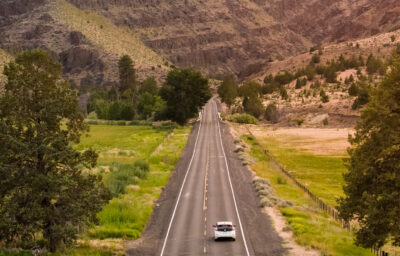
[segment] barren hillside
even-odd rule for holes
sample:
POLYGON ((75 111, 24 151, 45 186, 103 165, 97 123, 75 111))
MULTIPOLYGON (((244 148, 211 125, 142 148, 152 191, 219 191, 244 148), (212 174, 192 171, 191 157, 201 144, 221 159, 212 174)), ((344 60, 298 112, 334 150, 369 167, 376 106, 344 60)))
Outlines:
POLYGON ((116 82, 116 69, 115 62, 121 54, 128 53, 135 59, 140 74, 161 77, 167 72, 166 59, 177 66, 198 68, 213 76, 232 73, 243 79, 262 70, 272 61, 280 60, 306 52, 313 46, 330 44, 363 38, 393 31, 400 28, 400 2, 396 0, 362 0, 358 1, 342 0, 311 0, 307 1, 289 0, 245 0, 241 1, 229 0, 221 1, 207 0, 203 1, 189 0, 182 1, 172 0, 52 0, 5 0, 0 2, 0 31, 3 36, 0 40, 0 47, 12 52, 29 48, 46 48, 65 64, 67 77, 81 84, 104 84, 116 82))

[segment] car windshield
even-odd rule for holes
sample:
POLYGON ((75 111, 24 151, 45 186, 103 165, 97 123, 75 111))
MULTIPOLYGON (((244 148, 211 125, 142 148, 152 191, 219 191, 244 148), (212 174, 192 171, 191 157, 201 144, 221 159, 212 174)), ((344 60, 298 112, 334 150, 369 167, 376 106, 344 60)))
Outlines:
POLYGON ((232 229, 232 225, 218 225, 217 228, 218 231, 223 231, 225 232, 234 230, 232 229))

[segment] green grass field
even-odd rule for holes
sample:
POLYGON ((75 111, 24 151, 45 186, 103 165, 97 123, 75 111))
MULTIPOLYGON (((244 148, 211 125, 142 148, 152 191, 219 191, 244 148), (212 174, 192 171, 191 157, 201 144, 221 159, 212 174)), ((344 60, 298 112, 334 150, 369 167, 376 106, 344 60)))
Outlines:
POLYGON ((139 238, 151 214, 154 203, 160 195, 163 187, 168 182, 171 172, 179 158, 181 153, 185 146, 187 141, 187 137, 190 132, 191 127, 181 127, 173 130, 163 129, 155 129, 149 126, 118 126, 96 125, 91 127, 90 137, 83 138, 77 149, 94 148, 100 155, 98 163, 99 167, 95 171, 100 171, 105 179, 113 173, 115 168, 132 165, 136 161, 140 159, 145 160, 149 165, 150 169, 144 178, 140 178, 125 187, 125 192, 120 194, 109 202, 98 215, 99 224, 89 229, 87 234, 89 239, 99 239, 101 240, 110 238, 129 239, 135 239, 139 238), (105 170, 111 170, 111 172, 103 171, 105 170))
MULTIPOLYGON (((258 142, 262 145, 263 148, 268 149, 271 155, 287 170, 299 181, 310 189, 316 195, 321 198, 324 202, 333 206, 337 206, 337 199, 343 195, 342 185, 344 184, 343 175, 347 170, 344 164, 344 158, 348 157, 346 151, 333 154, 316 154, 300 147, 308 143, 301 141, 302 137, 280 135, 272 137, 267 136, 257 137, 258 142)), ((324 142, 328 143, 333 142, 326 139, 325 142, 322 138, 319 143, 323 144, 324 142)))
MULTIPOLYGON (((275 193, 279 198, 290 201, 295 205, 292 207, 280 208, 281 213, 283 214, 294 234, 297 243, 306 247, 318 249, 322 255, 331 255, 340 256, 355 255, 359 256, 372 255, 369 250, 358 247, 353 244, 353 235, 349 232, 341 228, 339 223, 335 221, 319 209, 317 205, 300 189, 277 168, 263 152, 263 146, 253 137, 244 134, 241 139, 251 146, 248 151, 249 155, 256 160, 251 166, 252 169, 259 177, 268 179, 273 187, 275 193)), ((288 154, 286 158, 291 158, 288 154)))

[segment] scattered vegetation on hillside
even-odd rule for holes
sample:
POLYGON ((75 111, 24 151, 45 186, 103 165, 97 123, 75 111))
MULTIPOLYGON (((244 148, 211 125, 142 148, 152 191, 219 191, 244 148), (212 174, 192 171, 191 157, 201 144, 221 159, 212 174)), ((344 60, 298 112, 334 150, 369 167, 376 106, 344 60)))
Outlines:
POLYGON ((73 31, 79 31, 93 44, 105 50, 118 56, 128 55, 135 60, 136 65, 141 69, 159 66, 164 69, 165 60, 143 44, 138 35, 135 34, 131 29, 117 26, 108 19, 94 12, 86 12, 79 9, 65 0, 56 0, 51 2, 52 7, 50 11, 51 14, 59 23, 68 25, 73 31))

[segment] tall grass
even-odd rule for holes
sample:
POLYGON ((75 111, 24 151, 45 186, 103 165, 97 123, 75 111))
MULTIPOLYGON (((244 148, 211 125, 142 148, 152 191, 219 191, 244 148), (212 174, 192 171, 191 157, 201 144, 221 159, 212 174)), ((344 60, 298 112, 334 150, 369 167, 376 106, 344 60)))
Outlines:
MULTIPOLYGON (((153 129, 150 127, 135 127, 130 130, 130 127, 98 126, 92 127, 91 135, 101 136, 112 133, 109 139, 101 140, 101 145, 95 145, 105 151, 109 148, 117 147, 121 150, 134 150, 136 155, 128 157, 132 160, 130 164, 121 163, 118 155, 110 157, 115 161, 110 164, 106 160, 109 156, 101 158, 102 164, 107 164, 109 168, 109 172, 104 172, 104 176, 106 181, 106 185, 110 187, 116 197, 109 202, 97 216, 99 220, 99 225, 95 226, 88 231, 89 238, 102 239, 111 238, 134 239, 139 238, 152 212, 154 203, 160 195, 163 187, 168 182, 171 172, 179 158, 181 153, 187 142, 187 136, 190 131, 190 127, 178 127, 168 136, 171 130, 165 129, 153 129), (129 131, 118 144, 111 137, 117 140, 126 129, 129 131), (130 141, 131 135, 136 138, 132 144, 130 141), (132 161, 136 159, 137 155, 141 156, 141 160, 132 161), (158 148, 156 153, 152 154, 156 148, 158 148), (140 137, 136 137, 140 133, 140 137)), ((82 142, 87 146, 94 146, 95 138, 85 138, 82 142)))
POLYGON ((251 147, 246 151, 257 161, 251 167, 258 177, 268 179, 272 186, 275 194, 281 199, 289 201, 293 203, 294 207, 281 207, 280 210, 288 222, 289 226, 293 231, 297 243, 306 247, 315 248, 321 251, 321 255, 325 255, 346 256, 350 255, 363 256, 372 255, 369 250, 355 246, 353 242, 353 234, 344 229, 334 220, 318 208, 318 207, 301 189, 296 186, 292 180, 288 179, 284 175, 263 152, 263 148, 254 137, 246 135, 240 137, 251 147))
POLYGON ((146 179, 149 168, 148 164, 142 160, 138 160, 133 164, 122 164, 115 162, 111 164, 110 168, 110 172, 105 174, 103 179, 105 184, 110 190, 114 196, 118 196, 120 194, 125 193, 125 189, 127 185, 132 185, 137 184, 139 179, 146 179))

